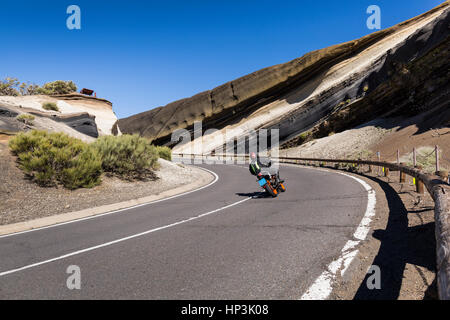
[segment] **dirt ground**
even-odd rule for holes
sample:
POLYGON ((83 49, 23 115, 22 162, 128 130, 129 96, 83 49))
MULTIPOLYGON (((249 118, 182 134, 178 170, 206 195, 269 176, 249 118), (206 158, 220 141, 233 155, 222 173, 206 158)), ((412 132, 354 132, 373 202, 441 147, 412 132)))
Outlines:
POLYGON ((130 200, 160 193, 195 181, 203 171, 189 167, 176 164, 160 159, 161 168, 156 172, 159 178, 154 181, 143 181, 127 182, 114 177, 103 176, 101 185, 88 189, 83 188, 71 191, 62 187, 41 187, 26 179, 24 173, 18 168, 14 158, 11 154, 7 145, 8 136, 0 135, 0 225, 4 225, 44 217, 64 213, 76 211, 98 206, 130 200))
POLYGON ((7 143, 8 139, 9 141, 10 136, 9 135, 1 134, 0 132, 0 143, 7 143))
POLYGON ((395 161, 397 156, 397 150, 400 150, 400 157, 412 153, 413 148, 426 147, 433 147, 438 145, 441 151, 440 159, 441 167, 445 169, 450 169, 450 125, 444 126, 440 125, 436 125, 435 129, 427 129, 429 128, 433 128, 433 125, 427 125, 426 130, 421 129, 421 123, 409 123, 415 120, 414 119, 404 122, 404 124, 386 134, 381 141, 371 146, 370 148, 373 152, 380 151, 382 159, 386 161, 395 161))

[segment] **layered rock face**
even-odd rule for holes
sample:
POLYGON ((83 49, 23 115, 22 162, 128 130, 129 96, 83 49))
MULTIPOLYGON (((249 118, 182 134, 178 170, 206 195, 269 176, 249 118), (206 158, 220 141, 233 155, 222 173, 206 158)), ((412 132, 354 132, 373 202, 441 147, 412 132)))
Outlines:
MULTIPOLYGON (((225 129, 239 128, 246 132, 250 130, 264 128, 278 128, 281 141, 286 143, 296 139, 302 133, 320 124, 336 113, 354 103, 363 100, 368 104, 367 115, 375 114, 377 104, 370 103, 376 89, 390 81, 398 74, 400 67, 417 61, 448 41, 449 31, 449 2, 447 1, 433 10, 388 29, 373 33, 360 39, 312 52, 290 62, 263 69, 210 90, 131 117, 119 120, 119 125, 124 133, 138 133, 152 139, 158 144, 170 144, 172 133, 178 129, 189 129, 192 133, 194 121, 202 121, 202 131, 213 128, 220 130, 203 137, 203 152, 207 153, 223 145, 222 135, 225 129)), ((192 143, 175 146, 175 152, 192 152, 192 143)), ((386 91, 386 100, 390 100, 388 96, 398 94, 392 91, 386 91)), ((436 64, 432 64, 436 68, 441 68, 436 64)))
POLYGON ((25 113, 33 115, 37 120, 35 121, 37 128, 52 131, 61 130, 73 136, 82 137, 89 141, 89 137, 96 138, 100 135, 122 134, 117 124, 117 118, 112 109, 112 103, 106 100, 91 97, 76 93, 72 94, 47 96, 43 95, 23 96, 0 96, 0 130, 7 131, 19 131, 24 130, 24 126, 18 122, 15 118, 18 114, 25 113), (42 104, 49 102, 56 103, 58 111, 47 110, 43 109, 42 104))

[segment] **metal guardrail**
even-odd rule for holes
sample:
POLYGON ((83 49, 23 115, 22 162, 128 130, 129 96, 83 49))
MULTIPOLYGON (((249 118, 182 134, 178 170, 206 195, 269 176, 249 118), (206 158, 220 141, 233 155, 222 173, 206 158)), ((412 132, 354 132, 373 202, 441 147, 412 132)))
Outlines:
MULTIPOLYGON (((337 159, 289 157, 271 157, 271 159, 276 160, 281 163, 304 165, 308 163, 320 163, 324 164, 331 163, 342 163, 358 165, 365 165, 384 168, 385 176, 389 175, 390 170, 400 172, 400 181, 403 182, 405 174, 416 178, 416 191, 420 193, 424 193, 423 186, 425 186, 435 203, 434 217, 435 221, 436 252, 437 260, 437 283, 440 300, 450 300, 450 187, 448 183, 448 173, 446 177, 441 171, 441 176, 427 174, 418 168, 414 168, 399 164, 380 161, 337 159)), ((212 160, 235 160, 243 162, 249 158, 249 155, 223 154, 206 155, 198 154, 181 154, 173 153, 172 156, 178 156, 182 159, 189 159, 193 160, 198 159, 211 161, 212 160)))

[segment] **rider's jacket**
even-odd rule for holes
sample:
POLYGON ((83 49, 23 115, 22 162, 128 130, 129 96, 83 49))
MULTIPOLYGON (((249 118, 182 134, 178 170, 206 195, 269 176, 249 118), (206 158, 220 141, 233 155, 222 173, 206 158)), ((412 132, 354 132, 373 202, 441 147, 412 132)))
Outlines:
POLYGON ((257 175, 261 172, 261 167, 270 167, 270 163, 269 165, 262 164, 258 156, 256 160, 252 160, 250 164, 249 165, 249 170, 251 174, 256 176, 257 175))
POLYGON ((249 170, 251 174, 256 176, 257 175, 260 173, 261 169, 260 164, 259 166, 258 161, 254 161, 249 164, 249 170))

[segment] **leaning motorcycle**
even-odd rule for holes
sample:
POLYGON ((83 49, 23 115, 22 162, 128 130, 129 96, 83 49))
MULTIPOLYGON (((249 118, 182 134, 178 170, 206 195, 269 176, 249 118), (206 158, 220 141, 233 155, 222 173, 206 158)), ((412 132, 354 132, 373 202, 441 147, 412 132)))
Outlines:
POLYGON ((257 182, 267 193, 273 197, 277 197, 280 191, 281 192, 285 192, 286 188, 283 183, 284 183, 284 180, 281 180, 278 173, 272 174, 268 172, 260 172, 257 177, 258 178, 257 182))

